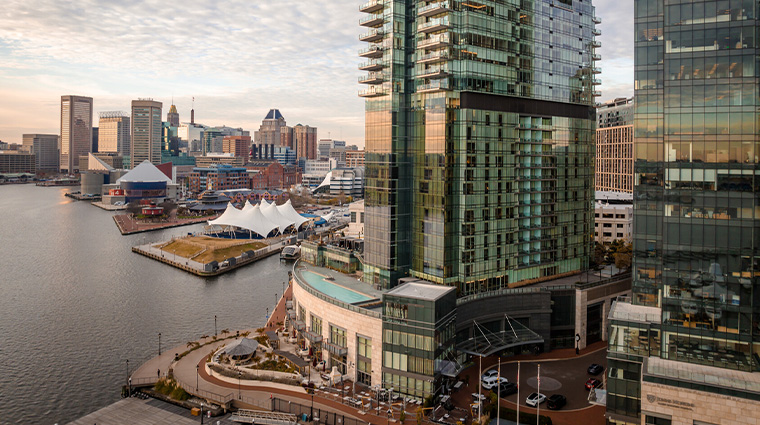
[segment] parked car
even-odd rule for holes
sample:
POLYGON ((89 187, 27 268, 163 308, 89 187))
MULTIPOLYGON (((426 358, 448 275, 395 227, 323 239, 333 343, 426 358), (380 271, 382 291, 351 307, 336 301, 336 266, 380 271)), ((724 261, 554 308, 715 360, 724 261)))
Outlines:
POLYGON ((504 383, 508 382, 507 378, 494 376, 483 380, 482 385, 484 389, 493 389, 497 387, 500 383, 504 383))
POLYGON ((548 409, 553 410, 557 410, 561 408, 566 405, 567 401, 566 396, 559 394, 552 394, 547 400, 547 405, 548 409))
POLYGON ((493 391, 498 391, 498 395, 501 397, 505 397, 516 393, 518 389, 517 384, 509 382, 504 382, 499 385, 498 389, 493 391))
POLYGON ((585 388, 586 390, 590 390, 596 388, 601 387, 602 383, 599 379, 591 378, 587 380, 585 384, 585 388))
POLYGON ((592 375, 597 375, 604 371, 604 367, 601 365, 597 364, 593 363, 595 364, 591 364, 588 368, 588 373, 592 375))
POLYGON ((547 397, 543 394, 534 392, 529 395, 526 399, 526 403, 528 406, 535 407, 539 404, 545 402, 546 398, 547 397))
POLYGON ((498 372, 496 369, 492 369, 487 371, 481 376, 481 380, 486 380, 487 378, 496 377, 498 376, 498 372))

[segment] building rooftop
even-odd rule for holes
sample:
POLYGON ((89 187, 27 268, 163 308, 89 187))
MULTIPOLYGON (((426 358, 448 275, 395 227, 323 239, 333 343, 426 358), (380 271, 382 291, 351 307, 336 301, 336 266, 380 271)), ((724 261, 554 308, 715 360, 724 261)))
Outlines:
POLYGON ((598 201, 626 201, 632 204, 633 200, 633 195, 632 193, 612 191, 595 191, 595 199, 598 201))
POLYGON ((266 120, 275 119, 279 119, 284 118, 278 109, 270 109, 270 110, 264 119, 266 120))
POLYGON ((734 389, 756 393, 760 393, 760 374, 683 362, 664 359, 657 357, 649 357, 646 362, 645 375, 660 377, 734 389))
POLYGON ((618 320, 645 323, 661 323, 661 308, 630 304, 630 300, 621 300, 619 297, 618 301, 613 302, 609 315, 609 320, 618 320))
POLYGON ((388 295, 411 298, 429 301, 435 301, 450 292, 455 291, 455 287, 433 284, 422 283, 421 281, 417 281, 413 282, 406 282, 394 288, 387 292, 388 295))
MULTIPOLYGON (((315 275, 319 275, 320 280, 326 280, 334 286, 338 286, 358 294, 367 299, 363 300, 380 299, 382 292, 373 288, 372 286, 351 275, 347 275, 337 271, 322 267, 315 266, 304 261, 298 261, 294 267, 294 273, 316 290, 325 293, 321 289, 311 284, 318 280, 311 278, 315 275)), ((325 294, 350 304, 349 300, 334 296, 338 293, 350 295, 338 290, 334 294, 328 293, 325 294)), ((353 299, 358 297, 348 296, 353 299)), ((327 289, 334 289, 328 286, 327 289)))
POLYGON ((147 160, 145 160, 123 176, 117 180, 117 183, 126 182, 165 182, 170 185, 173 181, 165 175, 161 170, 147 160))

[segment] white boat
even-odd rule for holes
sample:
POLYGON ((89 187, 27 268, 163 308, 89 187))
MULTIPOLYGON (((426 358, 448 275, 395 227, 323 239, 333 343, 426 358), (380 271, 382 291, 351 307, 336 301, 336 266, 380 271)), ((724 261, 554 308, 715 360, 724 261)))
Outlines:
POLYGON ((300 252, 301 248, 297 245, 291 245, 284 247, 280 254, 280 258, 284 260, 294 260, 300 258, 300 252))

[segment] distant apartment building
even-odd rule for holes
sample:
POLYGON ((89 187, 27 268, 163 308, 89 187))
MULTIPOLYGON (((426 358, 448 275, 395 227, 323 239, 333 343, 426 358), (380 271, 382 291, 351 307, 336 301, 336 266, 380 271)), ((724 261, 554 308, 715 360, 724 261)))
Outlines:
POLYGON ((276 161, 259 160, 250 163, 245 166, 248 171, 251 186, 250 188, 256 190, 287 189, 295 185, 300 183, 301 174, 295 166, 284 166, 276 161))
POLYGON ((35 154, 31 153, 26 153, 18 151, 0 151, 0 173, 25 173, 36 174, 36 164, 35 154))
POLYGON ((204 191, 209 190, 245 189, 250 187, 250 182, 246 168, 240 167, 235 167, 223 164, 217 164, 207 167, 195 167, 188 177, 189 186, 192 194, 199 194, 204 191))
POLYGON ((22 143, 26 151, 35 155, 35 165, 37 172, 57 172, 59 169, 59 157, 58 146, 59 136, 55 134, 24 134, 22 137, 22 143))
POLYGON ((195 157, 196 165, 198 167, 210 167, 214 165, 220 164, 238 167, 244 166, 249 161, 246 158, 234 155, 231 153, 208 153, 210 154, 195 157))
POLYGON ((365 165, 365 150, 347 150, 345 159, 347 168, 351 168, 364 167, 365 165))
POLYGON ((296 153, 298 157, 310 159, 317 159, 317 128, 299 124, 293 127, 293 143, 295 146, 296 153))
POLYGON ((99 138, 98 151, 106 153, 118 153, 119 155, 126 156, 130 155, 130 116, 126 112, 118 111, 108 111, 99 113, 99 138))
POLYGON ((617 240, 623 240, 627 242, 631 242, 631 237, 633 218, 633 197, 631 193, 622 192, 596 191, 594 234, 594 238, 598 243, 607 244, 617 240))
POLYGON ((236 157, 243 157, 246 163, 250 156, 251 143, 252 141, 250 136, 225 136, 223 139, 223 148, 222 146, 223 153, 229 153, 236 157))
POLYGON ((79 170, 79 166, 78 162, 80 155, 85 155, 91 151, 92 145, 93 99, 89 97, 70 95, 61 96, 61 101, 60 144, 59 149, 60 157, 59 164, 61 172, 73 173, 79 170))
POLYGON ((281 165, 296 165, 298 159, 295 150, 292 149, 286 146, 282 146, 274 148, 274 159, 278 161, 281 165))
POLYGON ((317 143, 317 159, 328 159, 329 157, 330 149, 342 147, 346 147, 346 142, 337 140, 329 139, 320 139, 317 143))
POLYGON ((132 100, 131 127, 131 164, 141 164, 145 159, 155 165, 161 163, 162 131, 162 103, 149 99, 132 100))
POLYGON ((613 101, 601 104, 597 109, 596 152, 595 191, 615 191, 633 193, 633 128, 634 98, 618 98, 613 101))

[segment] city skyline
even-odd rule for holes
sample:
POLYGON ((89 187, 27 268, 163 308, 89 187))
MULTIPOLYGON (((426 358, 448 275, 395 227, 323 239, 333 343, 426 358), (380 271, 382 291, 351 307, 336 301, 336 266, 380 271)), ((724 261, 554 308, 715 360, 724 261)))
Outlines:
MULTIPOLYGON (((361 2, 338 1, 325 5, 302 4, 289 0, 276 5, 239 5, 235 2, 213 6, 187 4, 188 13, 167 14, 160 3, 144 2, 139 10, 93 1, 82 7, 86 14, 78 14, 65 5, 48 2, 35 2, 34 11, 21 2, 11 1, 0 19, 0 53, 4 57, 0 69, 0 77, 5 83, 0 90, 0 141, 20 143, 23 133, 58 133, 59 96, 72 94, 94 97, 94 112, 126 109, 131 100, 141 97, 176 105, 182 122, 189 122, 189 112, 194 103, 197 122, 255 129, 270 108, 279 108, 291 123, 307 123, 320 129, 319 138, 330 137, 363 146, 364 138, 363 100, 356 95, 360 89, 357 50, 363 47, 358 38, 361 28, 353 24, 362 17, 358 9, 361 2), (162 34, 154 40, 140 34, 162 34), (107 26, 94 24, 109 21, 107 26)), ((622 13, 619 4, 607 1, 594 3, 602 20, 602 72, 601 101, 633 95, 632 13, 622 13)), ((633 11, 632 0, 626 2, 633 11)))

